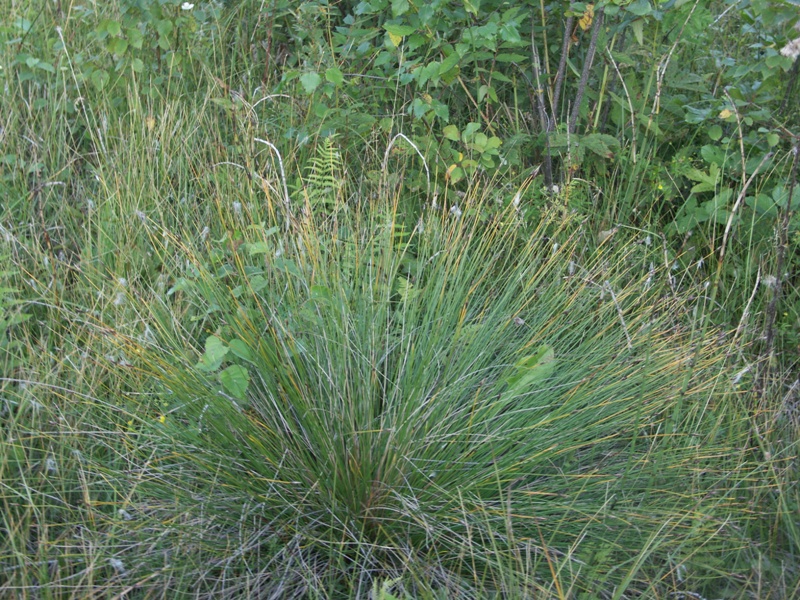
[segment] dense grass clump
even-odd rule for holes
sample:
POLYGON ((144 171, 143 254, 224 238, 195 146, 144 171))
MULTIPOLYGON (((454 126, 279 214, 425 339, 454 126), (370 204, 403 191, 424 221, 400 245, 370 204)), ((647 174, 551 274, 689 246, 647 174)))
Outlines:
POLYGON ((797 350, 800 328, 797 102, 796 9, 785 2, 541 2, 528 8, 493 0, 474 3, 367 3, 139 0, 119 3, 0 2, 0 599, 235 598, 471 599, 800 598, 797 350))
POLYGON ((742 547, 738 474, 730 475, 744 441, 724 367, 726 350, 712 333, 701 334, 676 315, 688 312, 685 302, 652 283, 665 275, 648 265, 647 248, 625 245, 582 255, 575 250, 581 228, 553 216, 525 236, 513 210, 481 223, 481 198, 469 197, 459 211, 430 208, 408 219, 392 201, 364 210, 340 205, 336 222, 307 215, 286 230, 255 226, 233 246, 224 240, 219 267, 210 268, 207 248, 184 249, 190 273, 171 294, 154 297, 153 312, 141 315, 151 326, 152 344, 132 343, 127 355, 142 354, 144 369, 166 387, 160 421, 148 434, 161 455, 143 488, 156 495, 179 494, 188 521, 204 523, 203 550, 215 558, 193 580, 197 590, 248 588, 359 595, 377 580, 401 577, 406 589, 440 589, 470 597, 480 590, 515 594, 587 592, 597 585, 652 592, 688 586, 699 590, 716 580, 707 557, 742 547))

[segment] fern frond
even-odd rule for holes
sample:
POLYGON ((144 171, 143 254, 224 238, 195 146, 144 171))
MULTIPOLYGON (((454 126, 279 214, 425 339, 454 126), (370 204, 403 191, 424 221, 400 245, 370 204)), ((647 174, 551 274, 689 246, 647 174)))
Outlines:
POLYGON ((323 143, 317 146, 316 154, 310 160, 306 168, 305 189, 308 200, 312 207, 322 207, 329 209, 337 205, 343 188, 343 162, 338 146, 335 142, 335 135, 326 137, 323 143))

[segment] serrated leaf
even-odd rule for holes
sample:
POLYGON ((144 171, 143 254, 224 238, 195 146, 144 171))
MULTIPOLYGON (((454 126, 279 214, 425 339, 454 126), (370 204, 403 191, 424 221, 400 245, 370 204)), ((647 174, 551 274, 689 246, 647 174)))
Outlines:
POLYGON ((109 45, 109 50, 114 54, 118 56, 122 56, 128 48, 128 41, 123 38, 114 38, 109 45))
POLYGON ((320 84, 322 80, 319 74, 313 71, 302 74, 300 77, 300 82, 307 94, 312 94, 320 84))
POLYGON ((395 17, 405 14, 410 9, 410 5, 408 0, 393 0, 391 7, 392 11, 392 15, 395 17))
POLYGON ((693 181, 708 185, 710 185, 712 190, 718 181, 719 173, 719 167, 712 163, 708 174, 696 168, 690 168, 685 172, 686 177, 693 181))
POLYGON ((243 340, 237 338, 230 341, 229 346, 230 351, 236 356, 248 362, 252 362, 252 355, 250 349, 247 345, 243 340))
POLYGON ((618 140, 612 136, 605 134, 590 134, 580 139, 580 144, 592 152, 604 158, 609 159, 614 157, 615 151, 619 149, 620 145, 618 140))
POLYGON ((277 269, 301 278, 303 277, 302 272, 294 261, 289 259, 285 259, 281 257, 277 257, 272 264, 277 269))
POLYGON ((197 369, 204 372, 212 372, 219 368, 222 362, 227 354, 229 349, 219 337, 211 335, 207 338, 205 344, 205 352, 196 366, 197 369))
POLYGON ((414 27, 403 25, 384 23, 383 28, 391 35, 403 37, 410 35, 416 31, 414 27))
POLYGON ((326 70, 326 80, 337 85, 343 84, 344 79, 342 71, 337 68, 333 67, 326 70))
POLYGON ((108 83, 110 79, 108 72, 102 69, 98 69, 93 71, 91 75, 91 81, 98 91, 102 91, 108 83))
POLYGON ((138 29, 134 28, 126 29, 126 36, 131 47, 138 49, 142 49, 143 45, 143 35, 138 29))
POLYGON ((460 141, 460 133, 457 126, 451 124, 444 127, 443 129, 443 133, 446 139, 453 141, 460 141))
POLYGON ((270 243, 264 241, 252 243, 248 247, 248 252, 250 256, 269 253, 271 249, 270 243))
POLYGON ((240 365, 231 365, 218 374, 220 381, 227 392, 232 396, 241 400, 245 399, 247 390, 249 383, 249 374, 246 368, 240 365))

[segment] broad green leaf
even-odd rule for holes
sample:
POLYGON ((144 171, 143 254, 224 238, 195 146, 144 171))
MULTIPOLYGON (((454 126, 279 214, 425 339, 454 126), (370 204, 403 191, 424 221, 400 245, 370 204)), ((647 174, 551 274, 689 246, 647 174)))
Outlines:
POLYGON ((300 77, 300 81, 303 87, 307 94, 312 94, 320 84, 322 80, 319 74, 313 71, 302 74, 300 77))
POLYGON ((393 0, 391 5, 392 13, 394 17, 400 16, 404 14, 409 11, 410 5, 408 0, 393 0))
POLYGON ((650 0, 635 0, 625 7, 626 11, 631 13, 637 16, 641 17, 649 15, 653 12, 653 9, 649 1, 650 0))
POLYGON ((605 134, 590 134, 580 139, 580 144, 584 146, 589 150, 597 155, 607 159, 613 158, 620 146, 618 140, 612 136, 605 134))
POLYGON ((757 214, 761 215, 765 215, 770 217, 774 217, 778 215, 778 208, 776 202, 769 196, 760 192, 756 197, 750 196, 745 197, 745 203, 756 211, 757 214))
POLYGON ((158 32, 159 36, 164 38, 169 36, 172 33, 174 26, 171 20, 167 19, 157 21, 156 26, 156 31, 158 32))
POLYGON ((115 36, 119 36, 121 33, 121 24, 117 21, 106 21, 106 29, 110 35, 115 36))
POLYGON ((250 349, 244 341, 237 338, 230 341, 229 346, 230 351, 236 356, 240 358, 245 361, 252 362, 252 357, 250 349))
POLYGON ((249 283, 253 293, 257 293, 267 287, 268 281, 264 277, 260 275, 256 275, 250 279, 249 283))
POLYGON ((482 124, 475 122, 471 122, 466 125, 462 134, 462 141, 466 143, 471 142, 476 132, 480 130, 482 124))
POLYGON ((723 131, 720 125, 715 124, 708 128, 707 133, 710 139, 714 141, 718 141, 722 137, 723 131))
POLYGON ((109 49, 112 53, 118 56, 122 56, 126 51, 129 45, 127 40, 123 38, 114 38, 109 45, 109 49))
POLYGON ((343 83, 344 79, 342 71, 339 68, 332 67, 327 69, 325 74, 327 81, 336 84, 334 85, 339 85, 343 83))
POLYGON ((472 14, 477 17, 478 13, 480 9, 480 0, 462 0, 463 2, 464 8, 467 12, 472 14))
POLYGON ((549 377, 555 368, 555 355, 552 347, 546 344, 540 346, 535 353, 521 358, 510 370, 503 380, 508 387, 502 397, 506 400, 526 392, 549 377))
POLYGON ((17 18, 14 22, 14 26, 22 32, 26 34, 31 30, 32 26, 32 22, 27 19, 21 18, 17 18))
POLYGON ((417 30, 413 27, 405 25, 401 25, 391 24, 385 23, 382 27, 391 35, 403 37, 410 35, 417 30))
POLYGON ((97 90, 102 91, 106 86, 110 80, 110 76, 107 71, 102 69, 98 69, 93 71, 91 75, 91 80, 93 84, 97 90))
POLYGON ((318 285, 312 285, 310 291, 310 296, 311 300, 318 302, 327 302, 332 300, 332 294, 329 288, 324 286, 318 285))
POLYGON ((207 338, 205 344, 205 352, 196 366, 198 370, 206 372, 212 372, 219 368, 222 362, 227 354, 229 349, 219 337, 211 335, 207 338))
POLYGON ((780 141, 780 139, 779 135, 773 132, 767 135, 766 138, 769 146, 772 147, 776 146, 780 141))
POLYGON ((241 400, 245 400, 247 388, 249 384, 249 374, 246 368, 240 365, 231 365, 222 371, 219 375, 220 381, 227 392, 232 396, 241 400))
POLYGON ((49 63, 45 61, 40 60, 36 66, 39 69, 46 71, 50 73, 55 73, 55 70, 53 66, 49 63))
POLYGON ((453 125, 448 125, 443 128, 443 133, 446 139, 454 141, 460 141, 460 133, 457 126, 453 125))
POLYGON ((271 249, 271 245, 265 241, 257 242, 248 245, 248 251, 250 256, 269 253, 271 249))
POLYGON ((281 257, 277 257, 272 264, 277 269, 296 276, 302 278, 303 274, 294 261, 289 259, 285 259, 281 257))
POLYGON ((464 172, 462 168, 457 166, 456 164, 452 164, 446 171, 446 175, 451 183, 456 183, 461 180, 464 176, 464 172))
POLYGON ((726 155, 720 147, 713 145, 706 145, 701 148, 701 155, 707 163, 721 166, 725 164, 726 159, 726 155))
POLYGON ((711 163, 708 173, 695 168, 688 169, 686 173, 686 177, 693 181, 700 182, 691 188, 691 193, 700 193, 715 190, 720 178, 720 167, 715 163, 711 163))
POLYGON ((644 45, 643 32, 644 19, 636 19, 631 24, 635 37, 639 45, 644 45))
POLYGON ((702 122, 711 117, 712 109, 697 108, 687 105, 683 107, 686 112, 684 116, 685 121, 690 124, 697 124, 702 122))
POLYGON ((495 57, 495 61, 501 63, 520 63, 525 61, 529 58, 525 55, 510 53, 500 53, 495 57))
POLYGON ((438 73, 440 76, 446 74, 452 69, 457 66, 461 58, 455 51, 443 60, 439 66, 438 73))
POLYGON ((126 31, 126 36, 131 47, 138 49, 142 49, 143 45, 143 36, 141 32, 136 28, 127 28, 126 31))

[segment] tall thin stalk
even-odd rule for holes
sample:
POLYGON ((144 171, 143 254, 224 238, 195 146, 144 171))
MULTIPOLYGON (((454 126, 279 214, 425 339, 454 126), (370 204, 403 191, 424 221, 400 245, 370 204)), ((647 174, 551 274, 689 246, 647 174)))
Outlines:
POLYGON ((592 29, 591 39, 590 43, 583 66, 581 77, 572 109, 572 113, 568 125, 568 133, 574 133, 577 122, 580 112, 580 107, 582 100, 588 81, 589 74, 592 67, 597 45, 597 40, 604 21, 604 9, 600 8, 596 13, 592 29))
POLYGON ((800 156, 800 144, 796 143, 792 148, 793 158, 788 195, 779 226, 777 253, 775 271, 775 279, 772 297, 766 311, 765 340, 764 352, 762 356, 762 362, 765 366, 761 370, 761 376, 760 391, 762 395, 766 389, 765 381, 769 371, 769 367, 774 349, 775 325, 778 304, 782 295, 783 279, 783 269, 788 247, 789 224, 792 212, 791 203, 797 183, 798 160, 800 156))
MULTIPOLYGON (((562 41, 561 51, 558 68, 555 80, 553 84, 552 100, 551 111, 553 115, 557 114, 560 99, 564 82, 567 60, 569 52, 571 37, 571 32, 574 21, 574 16, 569 16, 566 21, 562 41)), ((551 123, 551 128, 554 127, 554 123, 551 123)))
POLYGON ((550 190, 553 184, 552 167, 552 161, 549 134, 553 130, 554 114, 548 115, 544 97, 544 89, 541 82, 541 71, 539 55, 535 38, 535 28, 531 27, 531 45, 533 58, 532 65, 535 82, 535 93, 537 109, 542 130, 545 137, 544 175, 546 188, 550 190))

